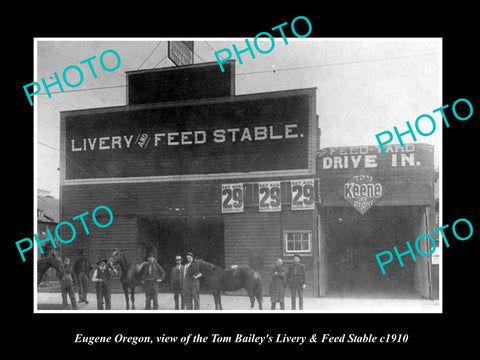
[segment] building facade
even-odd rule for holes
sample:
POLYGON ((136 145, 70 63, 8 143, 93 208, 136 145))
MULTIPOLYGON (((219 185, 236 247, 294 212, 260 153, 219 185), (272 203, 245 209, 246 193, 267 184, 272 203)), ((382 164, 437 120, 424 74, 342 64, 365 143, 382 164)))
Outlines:
POLYGON ((109 256, 115 248, 124 250, 132 261, 143 261, 149 251, 155 252, 159 263, 166 268, 173 266, 175 256, 191 251, 198 257, 221 266, 247 265, 260 271, 267 295, 272 266, 278 256, 290 263, 294 254, 300 254, 307 271, 306 296, 366 295, 431 297, 430 261, 425 258, 382 276, 374 254, 429 231, 433 200, 433 150, 425 145, 410 145, 402 149, 394 147, 383 157, 375 146, 319 149, 319 134, 315 88, 300 89, 236 96, 234 92, 234 62, 228 62, 225 73, 219 73, 217 63, 210 63, 127 73, 127 106, 61 112, 61 219, 68 219, 102 205, 108 206, 114 214, 113 224, 105 229, 94 226, 91 219, 86 218, 90 235, 78 232, 75 241, 63 248, 64 253, 75 255, 84 249, 92 261, 109 256))

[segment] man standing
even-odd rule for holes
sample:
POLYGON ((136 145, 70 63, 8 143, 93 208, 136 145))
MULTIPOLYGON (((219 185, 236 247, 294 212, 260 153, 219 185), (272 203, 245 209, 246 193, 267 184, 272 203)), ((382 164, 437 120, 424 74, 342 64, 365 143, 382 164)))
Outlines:
POLYGON ((58 275, 60 280, 60 284, 62 297, 63 310, 68 309, 67 294, 69 295, 73 310, 77 310, 77 303, 75 297, 75 293, 73 287, 75 280, 75 274, 71 265, 69 257, 65 257, 64 262, 60 266, 60 271, 58 275))
POLYGON ((156 261, 155 257, 153 253, 149 253, 146 264, 141 267, 140 273, 142 281, 144 288, 146 300, 146 305, 145 310, 151 310, 152 308, 151 304, 153 300, 153 310, 158 310, 158 301, 159 283, 164 280, 165 276, 165 272, 161 266, 156 261))
POLYGON ((79 303, 84 301, 87 305, 89 303, 87 299, 89 279, 90 279, 90 271, 93 269, 88 259, 85 251, 82 251, 80 258, 75 262, 74 266, 74 270, 78 283, 79 303))
POLYGON ((107 270, 107 259, 101 260, 97 263, 98 267, 94 272, 91 281, 95 283, 97 300, 97 309, 102 310, 104 309, 103 305, 105 304, 105 310, 111 310, 111 280, 110 282, 112 272, 117 273, 117 272, 110 262, 107 270))
POLYGON ((293 257, 293 263, 289 266, 287 274, 287 281, 289 285, 291 294, 291 306, 292 310, 296 310, 296 295, 298 292, 299 302, 299 309, 303 311, 303 291, 306 286, 305 281, 305 268, 304 264, 300 263, 300 257, 297 253, 293 257))
POLYGON ((271 309, 274 310, 277 302, 279 302, 281 310, 284 310, 284 298, 286 283, 286 271, 284 267, 282 258, 278 258, 274 267, 271 273, 272 279, 270 286, 271 309))
POLYGON ((193 253, 189 252, 186 256, 187 262, 184 267, 184 297, 185 305, 187 310, 193 310, 191 309, 200 310, 199 289, 199 279, 202 275, 199 270, 198 263, 194 259, 193 253))
POLYGON ((175 310, 183 309, 185 308, 184 303, 183 293, 184 273, 184 267, 182 264, 182 257, 178 255, 175 258, 176 264, 171 271, 171 286, 174 294, 175 310), (179 305, 179 296, 181 301, 181 308, 179 305))

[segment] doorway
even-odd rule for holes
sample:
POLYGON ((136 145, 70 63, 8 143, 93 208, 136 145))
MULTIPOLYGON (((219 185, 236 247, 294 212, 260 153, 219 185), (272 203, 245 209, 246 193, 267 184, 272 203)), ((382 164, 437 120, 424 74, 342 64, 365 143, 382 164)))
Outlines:
MULTIPOLYGON (((223 218, 219 217, 213 217, 199 216, 197 217, 173 217, 151 218, 140 218, 138 222, 140 241, 143 246, 143 251, 146 257, 149 252, 153 252, 156 256, 157 261, 164 269, 169 276, 170 270, 175 264, 175 255, 181 255, 185 263, 185 253, 192 252, 197 259, 200 258, 220 266, 224 267, 225 263, 224 236, 223 218)), ((166 276, 164 284, 170 284, 170 277, 166 276)))
POLYGON ((321 222, 319 237, 322 251, 321 256, 325 257, 324 265, 319 269, 321 282, 320 286, 324 291, 325 296, 338 297, 417 298, 423 296, 428 285, 428 274, 425 258, 415 253, 417 261, 413 260, 410 254, 403 256, 404 267, 401 267, 393 251, 393 247, 397 246, 399 252, 403 254, 408 248, 405 242, 409 241, 413 248, 416 237, 426 232, 425 216, 425 208, 417 206, 378 206, 371 209, 363 215, 351 207, 332 207, 321 209, 319 217, 321 222), (387 250, 392 252, 394 257, 391 263, 385 266, 386 275, 382 274, 375 255, 387 250))

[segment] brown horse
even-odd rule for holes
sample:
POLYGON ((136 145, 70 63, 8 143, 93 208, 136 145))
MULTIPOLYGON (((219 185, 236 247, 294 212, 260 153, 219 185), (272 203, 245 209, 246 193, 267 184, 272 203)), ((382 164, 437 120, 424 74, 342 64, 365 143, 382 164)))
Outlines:
POLYGON ((137 263, 139 264, 130 263, 126 256, 125 252, 115 249, 110 260, 113 266, 119 264, 121 270, 121 274, 120 279, 125 296, 126 304, 126 308, 128 311, 130 307, 129 300, 129 289, 130 291, 130 298, 132 306, 132 310, 135 310, 135 287, 141 285, 141 280, 140 271, 141 267, 145 264, 145 262, 137 263))
POLYGON ((52 267, 58 271, 59 271, 61 265, 61 261, 59 257, 57 255, 55 251, 51 251, 49 255, 37 261, 37 286, 41 283, 44 275, 48 270, 51 266, 52 267))
POLYGON ((200 259, 196 259, 199 265, 199 270, 206 282, 208 288, 212 291, 216 310, 222 310, 221 297, 221 291, 236 291, 242 288, 246 290, 251 302, 251 309, 254 309, 255 299, 257 299, 260 311, 262 308, 262 303, 263 299, 262 294, 262 281, 259 273, 247 267, 240 267, 225 269, 200 259))

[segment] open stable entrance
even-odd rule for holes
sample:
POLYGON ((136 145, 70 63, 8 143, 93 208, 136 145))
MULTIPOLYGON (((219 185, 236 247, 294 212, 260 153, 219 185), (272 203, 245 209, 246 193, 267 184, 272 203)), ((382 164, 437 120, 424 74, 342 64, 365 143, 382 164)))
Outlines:
POLYGON ((387 274, 383 275, 377 262, 375 255, 380 252, 387 250, 393 251, 393 246, 397 246, 399 253, 407 251, 406 241, 413 243, 418 236, 425 233, 427 224, 425 212, 426 208, 421 206, 379 206, 371 209, 366 213, 362 215, 352 207, 330 207, 320 210, 320 226, 321 230, 319 240, 323 245, 324 266, 323 287, 326 296, 378 297, 411 298, 418 298, 426 295, 425 288, 428 283, 428 267, 426 263, 426 258, 418 255, 415 262, 410 254, 403 256, 404 267, 401 267, 396 258, 389 264, 384 267, 387 274))
MULTIPOLYGON (((416 240, 420 235, 431 234, 434 215, 434 184, 435 178, 433 157, 434 149, 432 145, 416 143, 403 146, 388 146, 384 155, 378 146, 358 146, 321 149, 318 154, 317 169, 320 179, 321 205, 318 211, 318 271, 320 296, 398 298, 432 298, 432 274, 431 257, 419 255, 415 247, 416 240), (393 255, 392 261, 385 265, 385 275, 381 270, 375 254, 389 250, 393 255), (407 245, 407 240, 413 247, 414 259, 407 245), (394 251, 394 246, 398 251, 403 267, 394 251)), ((424 255, 430 252, 431 242, 423 236, 417 244, 424 255)))
MULTIPOLYGON (((169 275, 169 271, 175 264, 175 255, 181 255, 184 259, 187 252, 193 252, 196 258, 201 258, 207 261, 223 267, 225 263, 224 236, 224 229, 222 217, 207 217, 203 216, 189 217, 171 217, 151 218, 147 217, 138 219, 138 227, 140 243, 144 250, 145 258, 150 251, 156 255, 157 261, 165 270, 169 275)), ((165 284, 171 282, 168 275, 165 280, 165 284)))

